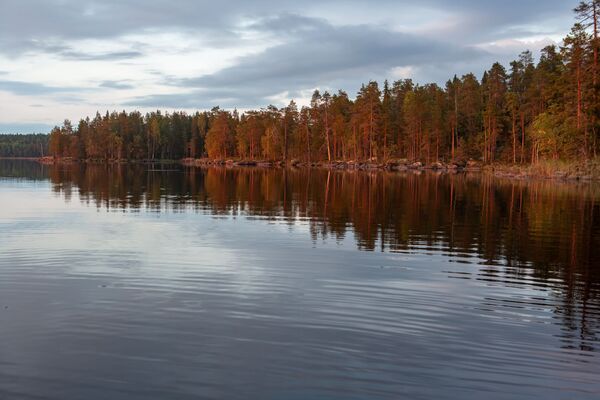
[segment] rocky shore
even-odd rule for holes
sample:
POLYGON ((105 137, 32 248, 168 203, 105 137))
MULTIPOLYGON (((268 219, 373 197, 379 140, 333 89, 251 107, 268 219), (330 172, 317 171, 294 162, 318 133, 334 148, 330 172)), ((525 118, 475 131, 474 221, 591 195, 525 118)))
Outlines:
MULTIPOLYGON (((247 167, 270 168, 322 168, 334 170, 377 171, 433 171, 454 173, 455 172, 479 172, 492 175, 500 178, 519 179, 546 179, 592 181, 600 181, 600 161, 595 160, 578 163, 543 162, 532 165, 492 164, 484 164, 476 160, 460 161, 447 163, 439 161, 430 163, 414 162, 404 159, 389 160, 383 163, 374 161, 330 161, 309 162, 298 160, 282 161, 260 160, 210 159, 206 158, 198 159, 187 158, 179 161, 160 160, 130 161, 137 163, 173 163, 178 162, 186 166, 201 167, 247 167)), ((96 163, 127 163, 127 160, 76 160, 68 157, 64 158, 43 157, 36 160, 43 164, 70 164, 79 162, 96 163)))
POLYGON ((492 175, 500 178, 521 179, 548 179, 594 181, 600 181, 600 166, 596 166, 594 162, 575 164, 542 163, 535 165, 486 164, 473 160, 446 163, 439 161, 430 163, 414 162, 404 159, 390 160, 384 163, 380 163, 373 161, 333 161, 309 162, 297 160, 292 160, 287 162, 266 160, 240 160, 226 159, 216 160, 203 158, 205 159, 185 159, 180 162, 187 166, 209 167, 213 166, 230 167, 247 167, 280 168, 286 167, 299 168, 323 168, 336 170, 387 171, 429 171, 452 172, 479 172, 492 175))
POLYGON ((293 160, 286 162, 282 161, 260 160, 236 160, 230 159, 226 160, 202 159, 188 159, 181 160, 184 165, 191 166, 206 166, 253 167, 290 167, 301 168, 306 167, 336 169, 337 170, 381 170, 396 171, 419 170, 458 170, 481 171, 482 167, 479 163, 473 161, 452 163, 448 163, 436 162, 428 164, 420 162, 410 162, 407 160, 390 160, 384 163, 380 163, 373 161, 331 161, 309 162, 297 160, 293 160))

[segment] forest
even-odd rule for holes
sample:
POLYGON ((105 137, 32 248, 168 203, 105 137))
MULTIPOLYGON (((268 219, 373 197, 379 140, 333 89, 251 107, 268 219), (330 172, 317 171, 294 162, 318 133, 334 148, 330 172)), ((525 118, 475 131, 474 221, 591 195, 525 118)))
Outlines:
POLYGON ((29 134, 25 135, 13 134, 7 134, 5 135, 0 135, 0 157, 9 158, 38 157, 42 157, 48 153, 48 148, 49 136, 45 134, 29 134))
MULTIPOLYGON (((479 79, 472 73, 449 79, 443 87, 434 83, 420 85, 409 79, 380 83, 372 81, 362 86, 354 98, 341 90, 336 93, 315 91, 309 105, 300 108, 293 100, 283 109, 272 105, 260 110, 240 112, 216 108, 191 114, 184 112, 108 112, 83 119, 75 126, 68 120, 52 130, 49 139, 50 156, 87 160, 147 160, 195 158, 225 159, 300 160, 308 162, 346 160, 385 162, 394 159, 428 162, 476 159, 484 163, 535 163, 541 160, 588 160, 597 156, 600 144, 600 115, 597 12, 600 0, 582 2, 574 11, 577 21, 560 46, 551 45, 542 49, 537 63, 530 51, 525 51, 507 66, 496 63, 479 79)), ((30 155, 38 151, 32 147, 30 155)))

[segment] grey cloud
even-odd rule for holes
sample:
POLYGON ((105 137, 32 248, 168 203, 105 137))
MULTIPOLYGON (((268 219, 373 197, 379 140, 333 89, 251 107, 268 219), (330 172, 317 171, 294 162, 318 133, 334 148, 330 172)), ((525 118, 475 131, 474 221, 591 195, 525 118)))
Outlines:
POLYGON ((219 104, 211 99, 201 91, 194 91, 185 93, 152 95, 137 97, 125 102, 123 105, 127 106, 142 107, 151 107, 177 109, 207 109, 219 105, 225 107, 229 104, 219 104))
MULTIPOLYGON (((141 57, 145 54, 139 50, 132 50, 105 52, 93 52, 79 51, 74 49, 66 43, 57 43, 56 40, 32 40, 19 40, 17 43, 19 48, 24 51, 35 54, 40 53, 50 54, 70 60, 87 61, 115 61, 126 60, 141 57)), ((0 39, 0 49, 2 48, 2 44, 6 43, 6 39, 0 39)), ((143 45, 136 43, 135 45, 138 49, 143 45)))
MULTIPOLYGON (((0 0, 0 53, 17 59, 19 55, 46 53, 69 59, 89 61, 120 61, 141 57, 148 52, 134 43, 126 50, 101 53, 80 52, 74 49, 74 40, 90 39, 125 40, 124 35, 177 32, 201 46, 227 48, 252 36, 276 38, 279 44, 261 53, 242 57, 232 66, 210 75, 187 79, 167 75, 157 70, 157 82, 181 92, 174 94, 149 95, 131 99, 124 105, 181 108, 208 108, 215 106, 248 108, 267 105, 271 96, 287 91, 290 97, 299 97, 302 92, 315 87, 332 90, 343 88, 351 93, 369 79, 383 79, 395 67, 416 67, 413 77, 420 81, 442 81, 455 73, 480 72, 494 61, 508 62, 503 54, 493 55, 474 46, 502 39, 566 31, 572 22, 571 11, 578 0, 508 0, 501 2, 494 0, 422 0, 416 3, 411 0, 382 0, 377 2, 361 0, 281 0, 277 2, 265 0, 231 0, 226 3, 201 0, 0 0), (422 21, 418 34, 401 26, 412 26, 413 18, 422 21)), ((29 95, 51 94, 69 101, 79 100, 68 95, 78 89, 54 87, 32 83, 0 81, 0 90, 29 95)), ((128 89, 130 85, 116 78, 100 83, 100 87, 107 89, 128 89)))
POLYGON ((122 81, 104 81, 99 84, 99 87, 111 89, 131 89, 135 87, 135 86, 129 83, 122 81))
POLYGON ((65 59, 83 61, 114 61, 127 60, 137 58, 144 56, 144 52, 140 48, 141 44, 135 44, 136 49, 133 49, 121 51, 103 52, 98 53, 81 51, 74 50, 68 43, 60 43, 55 39, 48 40, 28 39, 20 38, 11 41, 7 36, 0 39, 0 53, 4 52, 12 56, 17 56, 23 53, 34 54, 44 53, 60 57, 65 59))
POLYGON ((267 105, 269 98, 283 92, 289 92, 289 97, 298 97, 302 90, 315 87, 331 89, 343 88, 349 90, 371 79, 382 79, 392 68, 400 66, 426 67, 451 63, 459 63, 465 58, 473 61, 487 57, 485 52, 471 47, 457 46, 445 42, 368 26, 333 26, 324 20, 287 14, 274 18, 267 18, 252 24, 251 29, 277 31, 278 35, 285 39, 283 44, 267 49, 264 53, 243 57, 238 64, 213 74, 190 79, 182 79, 176 82, 177 86, 189 92, 172 95, 149 96, 131 100, 130 105, 185 107, 199 107, 199 105, 245 106, 267 105))
MULTIPOLYGON (((225 4, 213 1, 181 0, 174 2, 170 0, 105 0, 101 2, 92 0, 3 0, 0 6, 0 35, 3 39, 0 51, 17 53, 41 38, 54 38, 58 43, 75 39, 102 38, 113 38, 129 33, 142 33, 154 30, 184 30, 208 34, 204 36, 216 40, 225 40, 237 37, 240 22, 249 19, 286 12, 302 14, 307 10, 326 9, 330 13, 352 14, 352 10, 360 7, 369 9, 371 13, 390 19, 407 19, 406 10, 421 9, 423 13, 441 11, 463 16, 466 23, 457 28, 469 34, 477 33, 478 39, 504 30, 509 27, 543 19, 568 15, 577 1, 545 0, 542 5, 538 0, 508 0, 501 2, 494 0, 459 0, 450 2, 443 0, 423 0, 417 3, 407 0, 381 0, 376 3, 356 0, 306 0, 301 2, 288 0, 275 2, 264 0, 230 0, 225 4)), ((360 22, 360 15, 356 15, 347 24, 360 22)), ((432 33, 436 31, 436 26, 431 26, 432 33)), ((328 13, 322 13, 324 18, 328 18, 328 13)))
POLYGON ((70 93, 68 94, 63 94, 55 95, 51 98, 55 101, 64 105, 79 105, 83 104, 87 102, 86 98, 76 95, 70 93))
POLYGON ((38 83, 26 82, 22 81, 0 80, 0 91, 4 91, 19 95, 45 95, 62 94, 75 92, 79 92, 85 90, 84 88, 74 87, 64 87, 50 86, 38 83))
POLYGON ((134 58, 142 57, 144 53, 137 51, 128 51, 112 52, 96 54, 72 51, 65 51, 58 53, 65 58, 83 61, 113 61, 126 60, 134 58))
MULTIPOLYGON (((251 88, 243 88, 231 89, 225 88, 223 89, 199 89, 180 93, 152 95, 137 97, 123 103, 124 106, 155 108, 182 109, 210 109, 216 106, 228 109, 254 109, 266 106, 274 102, 268 100, 265 93, 256 92, 251 88)), ((293 91, 289 94, 296 99, 301 96, 300 92, 293 91)))
POLYGON ((215 2, 202 2, 191 0, 183 0, 175 2, 164 0, 150 0, 146 1, 130 0, 121 1, 113 0, 96 1, 90 0, 3 0, 0 6, 0 33, 1 41, 0 51, 15 55, 37 49, 36 41, 51 39, 57 43, 67 43, 72 40, 87 39, 102 39, 113 38, 132 33, 142 33, 159 30, 193 30, 197 33, 204 31, 218 32, 222 38, 235 35, 229 28, 233 26, 237 15, 229 12, 215 2))

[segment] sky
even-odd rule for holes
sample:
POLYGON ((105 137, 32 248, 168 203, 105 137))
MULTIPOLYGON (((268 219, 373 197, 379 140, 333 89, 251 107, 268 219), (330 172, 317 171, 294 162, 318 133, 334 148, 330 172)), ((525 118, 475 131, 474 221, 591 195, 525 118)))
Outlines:
POLYGON ((297 0, 293 1, 237 0, 225 1, 179 0, 0 0, 0 133, 47 132, 66 118, 75 122, 98 111, 204 110, 215 107, 244 110, 274 105, 283 107, 292 99, 305 105, 315 89, 333 92, 343 88, 353 98, 363 82, 410 78, 419 83, 435 82, 442 84, 450 77, 472 72, 479 76, 497 60, 507 65, 522 51, 529 49, 536 53, 547 44, 560 43, 574 22, 572 11, 578 0, 421 0, 417 2, 404 0, 297 0))

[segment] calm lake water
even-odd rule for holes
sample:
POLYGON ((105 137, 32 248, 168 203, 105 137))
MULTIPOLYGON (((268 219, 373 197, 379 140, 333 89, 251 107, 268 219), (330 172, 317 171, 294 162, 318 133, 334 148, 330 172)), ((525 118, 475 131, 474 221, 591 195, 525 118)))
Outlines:
POLYGON ((41 166, 33 162, 0 160, 0 399, 498 399, 599 399, 600 391, 600 185, 507 181, 472 175, 330 172, 323 170, 229 169, 188 169, 178 166, 41 166))

